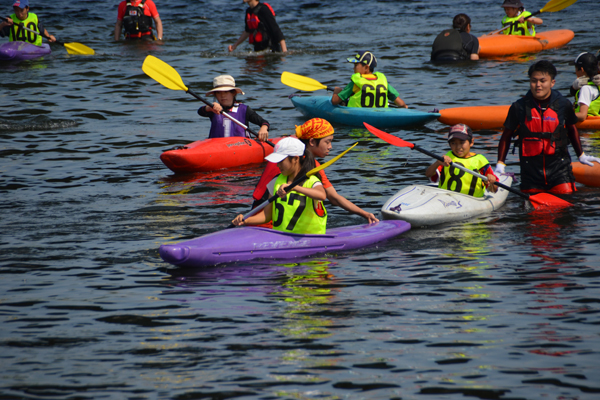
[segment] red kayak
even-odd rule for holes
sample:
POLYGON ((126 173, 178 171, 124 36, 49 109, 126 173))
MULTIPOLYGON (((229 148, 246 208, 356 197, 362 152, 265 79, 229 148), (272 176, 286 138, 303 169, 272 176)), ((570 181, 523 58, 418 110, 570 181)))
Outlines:
MULTIPOLYGON (((448 125, 454 125, 459 123, 463 123, 475 130, 482 130, 480 129, 492 130, 496 129, 501 130, 505 121, 510 105, 501 105, 499 106, 484 106, 462 107, 443 109, 438 112, 442 115, 437 119, 441 122, 448 125)), ((576 124, 578 129, 587 130, 593 130, 600 129, 600 117, 588 116, 586 120, 576 124)))
MULTIPOLYGON (((174 149, 163 152, 160 157, 161 161, 171 170, 176 173, 184 173, 203 172, 236 167, 249 164, 256 164, 264 162, 264 158, 273 152, 273 147, 267 143, 252 139, 239 137, 207 139, 197 141, 186 145, 179 149, 174 149)), ((269 139, 272 143, 276 144, 281 138, 269 139)))

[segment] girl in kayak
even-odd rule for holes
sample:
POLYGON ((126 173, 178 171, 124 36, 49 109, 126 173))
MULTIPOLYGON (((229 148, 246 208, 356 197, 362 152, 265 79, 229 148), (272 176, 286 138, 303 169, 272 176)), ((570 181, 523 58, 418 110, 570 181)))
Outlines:
POLYGON ((530 12, 526 11, 521 0, 505 0, 502 6, 504 8, 506 15, 502 20, 502 26, 510 26, 504 30, 503 33, 509 35, 535 36, 535 25, 540 25, 544 22, 541 18, 535 17, 526 18, 532 15, 530 12))
POLYGON ((600 75, 598 61, 595 55, 585 52, 578 55, 574 62, 577 78, 572 86, 575 92, 575 113, 579 122, 584 121, 589 116, 600 116, 600 75))
POLYGON ((260 225, 273 221, 273 229, 281 231, 302 234, 326 234, 327 213, 322 203, 327 197, 325 190, 317 175, 312 175, 301 184, 294 187, 289 194, 284 190, 297 178, 305 175, 311 170, 315 168, 315 161, 311 152, 307 150, 304 144, 296 138, 288 137, 279 141, 274 148, 274 152, 265 158, 269 162, 276 163, 281 173, 267 185, 270 192, 279 196, 273 203, 254 215, 244 220, 242 214, 238 215, 232 222, 235 226, 252 225, 260 225))
POLYGON ((448 140, 451 150, 444 157, 444 162, 437 161, 428 167, 425 174, 434 183, 439 181, 438 187, 444 189, 470 195, 476 197, 483 197, 485 187, 492 192, 496 192, 497 189, 495 183, 497 179, 488 161, 483 155, 470 152, 471 147, 475 144, 472 131, 466 124, 458 124, 451 127, 448 136, 448 140), (482 182, 481 179, 449 165, 453 162, 462 165, 467 168, 478 172, 488 178, 487 182, 482 182))
MULTIPOLYGON (((315 158, 323 158, 329 155, 334 137, 334 130, 329 122, 321 118, 313 118, 306 122, 300 126, 296 126, 296 137, 300 139, 315 158)), ((338 206, 349 212, 360 216, 368 220, 369 224, 379 222, 375 215, 362 209, 338 193, 328 179, 323 169, 320 173, 322 183, 327 195, 327 198, 333 205, 338 206)), ((276 164, 269 163, 262 175, 253 194, 254 201, 253 208, 267 199, 269 194, 266 189, 266 184, 279 173, 276 164)), ((316 166, 320 165, 319 161, 315 161, 316 166)))
POLYGON ((249 121, 261 127, 258 132, 259 140, 264 141, 268 140, 268 135, 269 123, 261 117, 253 110, 250 107, 236 101, 236 94, 244 95, 244 92, 239 88, 235 87, 235 81, 233 77, 229 75, 221 75, 214 78, 213 83, 213 90, 207 92, 207 96, 214 95, 217 101, 213 103, 212 107, 206 106, 201 107, 198 111, 199 116, 211 118, 211 126, 209 138, 238 137, 247 137, 246 132, 244 128, 236 124, 230 119, 221 114, 224 111, 238 121, 247 126, 249 121))

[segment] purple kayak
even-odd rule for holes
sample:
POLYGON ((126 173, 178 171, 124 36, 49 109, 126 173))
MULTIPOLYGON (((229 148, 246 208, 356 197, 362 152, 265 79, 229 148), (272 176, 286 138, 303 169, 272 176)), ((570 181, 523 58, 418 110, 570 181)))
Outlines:
POLYGON ((45 43, 40 46, 38 46, 22 41, 12 41, 0 45, 0 61, 21 61, 35 59, 50 54, 51 50, 49 45, 45 43))
POLYGON ((409 223, 399 220, 388 220, 369 225, 358 225, 329 229, 325 235, 311 234, 293 234, 260 227, 245 227, 223 230, 173 245, 161 245, 159 251, 161 258, 168 263, 184 267, 203 267, 226 263, 259 259, 290 259, 309 256, 318 253, 344 251, 360 248, 389 239, 407 231, 411 228, 409 223))

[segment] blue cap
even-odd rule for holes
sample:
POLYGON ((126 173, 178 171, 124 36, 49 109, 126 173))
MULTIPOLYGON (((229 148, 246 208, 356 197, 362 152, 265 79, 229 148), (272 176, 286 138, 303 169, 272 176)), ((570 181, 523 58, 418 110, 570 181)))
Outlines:
POLYGON ((370 66, 371 72, 375 69, 377 65, 377 61, 375 57, 371 52, 367 51, 359 51, 355 56, 347 59, 348 62, 355 63, 361 63, 370 66))
POLYGON ((24 9, 27 7, 29 7, 29 0, 16 0, 13 6, 16 6, 22 9, 24 9))

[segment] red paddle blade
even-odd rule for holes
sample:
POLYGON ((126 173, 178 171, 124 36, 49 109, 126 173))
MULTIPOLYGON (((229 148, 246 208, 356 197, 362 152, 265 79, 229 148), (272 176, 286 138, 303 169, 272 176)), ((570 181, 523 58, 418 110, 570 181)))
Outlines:
POLYGON ((363 122, 366 128, 373 134, 386 142, 395 146, 402 147, 408 147, 412 149, 415 145, 400 138, 380 130, 370 125, 365 122, 363 122))
POLYGON ((574 205, 569 202, 547 193, 539 193, 541 194, 531 195, 529 199, 536 210, 537 209, 543 207, 569 207, 574 205))

